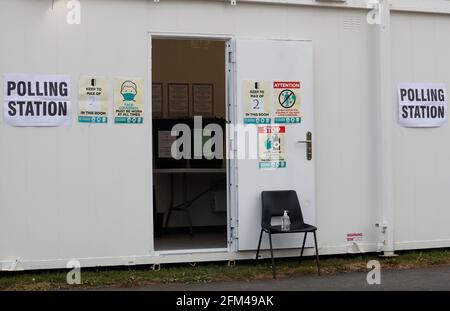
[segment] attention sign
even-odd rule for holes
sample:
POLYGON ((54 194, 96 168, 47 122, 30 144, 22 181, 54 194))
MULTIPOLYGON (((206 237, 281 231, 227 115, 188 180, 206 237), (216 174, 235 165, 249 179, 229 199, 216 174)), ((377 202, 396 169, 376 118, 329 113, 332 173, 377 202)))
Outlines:
POLYGON ((275 106, 274 111, 275 119, 275 123, 301 123, 300 106, 300 88, 301 86, 299 81, 274 81, 273 86, 275 99, 275 106))

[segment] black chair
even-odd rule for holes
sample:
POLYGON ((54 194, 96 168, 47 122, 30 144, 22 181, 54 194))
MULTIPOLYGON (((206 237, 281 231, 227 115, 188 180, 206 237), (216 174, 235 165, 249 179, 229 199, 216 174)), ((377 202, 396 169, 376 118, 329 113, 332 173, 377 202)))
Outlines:
POLYGON ((256 256, 256 260, 258 260, 263 231, 269 234, 270 249, 271 253, 273 278, 276 278, 275 264, 272 243, 272 234, 295 233, 304 233, 303 243, 301 248, 300 261, 301 262, 308 231, 314 233, 314 238, 316 253, 316 258, 318 274, 320 277, 320 265, 316 234, 317 228, 304 222, 300 204, 296 192, 292 190, 285 191, 263 191, 261 195, 262 203, 262 212, 261 229, 256 256), (281 231, 281 225, 273 226, 271 224, 272 217, 281 216, 283 215, 285 210, 287 210, 291 222, 289 231, 281 231))

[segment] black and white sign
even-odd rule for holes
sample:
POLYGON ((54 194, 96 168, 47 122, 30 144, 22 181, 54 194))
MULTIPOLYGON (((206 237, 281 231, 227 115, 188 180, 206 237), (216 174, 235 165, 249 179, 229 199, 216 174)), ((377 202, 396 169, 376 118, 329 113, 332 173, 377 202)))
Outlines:
POLYGON ((4 77, 3 91, 4 109, 4 118, 6 123, 13 126, 60 126, 70 123, 71 113, 71 85, 69 76, 61 75, 34 75, 12 74, 6 74, 4 77))
POLYGON ((447 104, 448 102, 445 84, 404 83, 398 86, 399 108, 399 124, 405 127, 441 127, 447 120, 447 104))

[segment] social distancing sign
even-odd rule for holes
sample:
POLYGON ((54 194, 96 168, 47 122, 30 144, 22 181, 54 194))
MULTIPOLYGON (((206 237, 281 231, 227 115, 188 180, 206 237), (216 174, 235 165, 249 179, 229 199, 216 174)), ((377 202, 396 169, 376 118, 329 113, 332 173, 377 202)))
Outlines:
POLYGON ((244 124, 282 124, 301 123, 301 81, 248 81, 244 81, 243 92, 244 124))
POLYGON ((445 84, 439 83, 432 84, 430 83, 403 83, 398 86, 399 120, 400 125, 407 127, 437 127, 441 126, 447 122, 448 114, 447 109, 448 99, 445 84))
POLYGON ((143 123, 143 104, 144 96, 143 79, 139 78, 115 78, 114 85, 114 122, 124 124, 139 124, 143 123))
POLYGON ((300 101, 301 103, 300 90, 301 85, 300 81, 273 81, 274 99, 274 123, 301 123, 300 101))
POLYGON ((103 77, 92 77, 84 76, 80 78, 79 87, 78 110, 78 121, 81 123, 108 123, 108 80, 103 77))
POLYGON ((59 126, 69 124, 71 117, 71 84, 70 77, 65 75, 42 75, 20 74, 6 74, 4 77, 3 91, 4 111, 4 118, 6 123, 13 126, 59 126))
POLYGON ((261 124, 258 128, 258 156, 259 168, 267 169, 286 168, 286 144, 285 142, 286 126, 271 125, 267 126, 261 126, 261 124))
POLYGON ((271 102, 272 97, 271 82, 269 81, 244 81, 243 97, 244 117, 244 124, 266 124, 271 123, 271 109, 272 111, 271 102))

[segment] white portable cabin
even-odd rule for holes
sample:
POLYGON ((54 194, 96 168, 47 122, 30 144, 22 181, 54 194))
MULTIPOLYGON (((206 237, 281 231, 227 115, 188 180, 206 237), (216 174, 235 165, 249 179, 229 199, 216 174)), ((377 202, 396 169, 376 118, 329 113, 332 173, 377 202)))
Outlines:
MULTIPOLYGON (((450 163, 450 129, 448 125, 432 128, 410 128, 399 125, 397 88, 400 83, 440 83, 450 86, 450 2, 445 0, 341 0, 261 0, 211 1, 134 0, 130 1, 0 0, 0 69, 4 114, 7 105, 5 80, 11 75, 64 75, 70 78, 71 123, 63 126, 14 126, 2 118, 0 122, 0 270, 63 268, 73 259, 80 261, 82 267, 248 259, 254 258, 260 229, 261 206, 260 195, 263 190, 293 189, 297 191, 306 221, 317 226, 320 255, 380 251, 389 255, 398 250, 450 247, 450 163), (243 101, 247 81, 301 81, 301 123, 285 124, 286 167, 266 170, 258 168, 258 159, 239 159, 237 135, 226 133, 224 146, 227 159, 214 172, 226 177, 225 195, 226 209, 219 217, 210 211, 210 197, 218 194, 207 194, 192 210, 194 227, 221 224, 225 242, 198 248, 193 243, 165 249, 155 248, 153 190, 155 184, 157 208, 167 214, 170 197, 180 201, 182 184, 190 189, 187 196, 198 194, 209 175, 183 167, 184 182, 175 170, 155 168, 154 154, 154 92, 161 92, 161 117, 170 114, 168 103, 181 109, 184 93, 188 90, 186 102, 191 107, 194 100, 201 102, 201 96, 191 94, 195 83, 201 83, 218 104, 216 112, 232 126, 242 123, 247 103, 243 101), (109 121, 105 124, 84 124, 78 121, 79 80, 81 76, 104 77, 108 80, 109 121), (144 113, 142 124, 118 124, 113 121, 114 77, 142 77, 144 113), (216 64, 208 58, 217 45, 222 62, 216 64), (308 160, 306 141, 310 132, 312 143, 312 157, 308 160), (190 53, 197 53, 192 62, 182 61, 190 53)), ((301 239, 298 235, 280 235, 274 242, 277 257, 298 256, 301 239)), ((186 221, 184 212, 174 211, 171 223, 181 228, 173 236, 184 232, 186 221)), ((307 255, 313 255, 312 243, 308 241, 307 255)), ((268 257, 266 235, 263 256, 268 257)), ((195 233, 187 239, 197 239, 195 233)))

